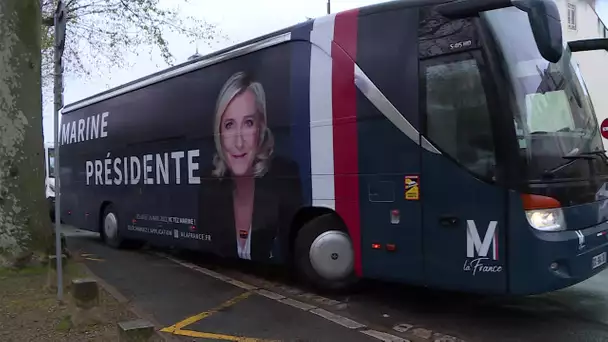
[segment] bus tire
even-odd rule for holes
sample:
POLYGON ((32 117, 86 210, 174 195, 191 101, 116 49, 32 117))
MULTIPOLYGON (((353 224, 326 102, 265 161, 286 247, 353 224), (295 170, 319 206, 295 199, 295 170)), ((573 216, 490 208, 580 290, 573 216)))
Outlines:
POLYGON ((117 249, 122 247, 123 244, 123 240, 120 235, 119 228, 120 220, 117 212, 112 204, 108 204, 104 209, 101 223, 100 232, 105 243, 109 246, 117 249))
POLYGON ((320 290, 338 291, 350 288, 357 280, 354 271, 354 252, 350 237, 343 227, 343 223, 333 214, 324 214, 309 221, 298 232, 295 244, 295 261, 298 272, 305 282, 320 290))

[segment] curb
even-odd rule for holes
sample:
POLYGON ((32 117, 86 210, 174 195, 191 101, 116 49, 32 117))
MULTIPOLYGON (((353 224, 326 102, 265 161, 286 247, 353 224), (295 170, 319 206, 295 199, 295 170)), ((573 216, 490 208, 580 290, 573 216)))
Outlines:
POLYGON ((166 334, 162 334, 156 329, 160 329, 163 325, 159 322, 150 314, 144 311, 134 304, 117 290, 114 286, 111 285, 91 271, 86 265, 85 263, 80 263, 88 276, 96 280, 99 285, 108 293, 121 304, 124 304, 127 310, 139 318, 147 320, 155 326, 154 334, 165 342, 175 342, 182 341, 172 336, 166 334))

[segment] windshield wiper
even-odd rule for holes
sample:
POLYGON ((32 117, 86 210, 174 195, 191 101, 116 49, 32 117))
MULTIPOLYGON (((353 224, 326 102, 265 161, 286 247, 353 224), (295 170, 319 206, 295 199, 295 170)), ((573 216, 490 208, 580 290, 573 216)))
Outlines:
MULTIPOLYGON (((565 156, 561 157, 568 160, 568 161, 553 168, 549 170, 545 170, 542 177, 549 178, 553 177, 556 172, 574 163, 579 160, 593 160, 605 152, 601 151, 594 151, 592 152, 588 152, 575 155, 565 156)), ((604 158, 606 157, 604 154, 604 158)))
POLYGON ((606 156, 606 150, 598 150, 594 151, 581 153, 578 155, 576 156, 597 156, 601 157, 604 161, 608 160, 608 156, 606 156))

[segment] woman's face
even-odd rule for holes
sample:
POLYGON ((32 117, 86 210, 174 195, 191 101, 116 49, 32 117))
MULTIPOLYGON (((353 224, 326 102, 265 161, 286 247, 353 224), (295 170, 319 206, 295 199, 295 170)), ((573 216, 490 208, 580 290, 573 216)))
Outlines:
POLYGON ((228 168, 234 176, 241 176, 250 174, 257 151, 259 140, 259 125, 254 93, 250 89, 234 97, 227 107, 222 116, 220 130, 222 145, 225 160, 228 168))

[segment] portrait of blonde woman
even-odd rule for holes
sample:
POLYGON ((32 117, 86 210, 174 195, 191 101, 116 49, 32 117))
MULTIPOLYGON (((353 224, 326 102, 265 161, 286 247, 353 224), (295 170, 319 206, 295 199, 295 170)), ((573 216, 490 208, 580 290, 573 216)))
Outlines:
MULTIPOLYGON (((303 201, 297 163, 275 154, 275 139, 269 126, 265 91, 262 84, 253 80, 245 72, 236 72, 225 82, 219 93, 215 107, 213 129, 213 139, 215 150, 209 170, 203 171, 200 190, 199 222, 212 236, 213 249, 223 256, 231 256, 251 260, 265 260, 276 258, 286 246, 288 239, 288 230, 293 216, 303 201)), ((290 113, 273 113, 270 115, 287 115, 290 113)))

